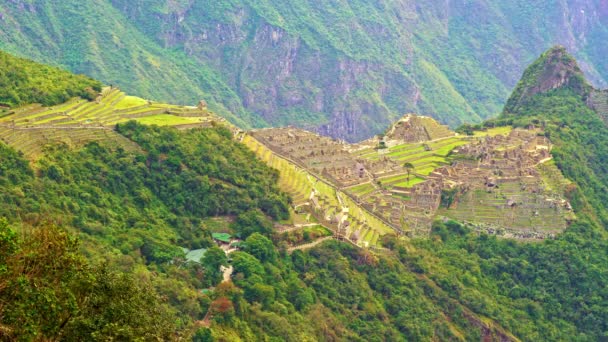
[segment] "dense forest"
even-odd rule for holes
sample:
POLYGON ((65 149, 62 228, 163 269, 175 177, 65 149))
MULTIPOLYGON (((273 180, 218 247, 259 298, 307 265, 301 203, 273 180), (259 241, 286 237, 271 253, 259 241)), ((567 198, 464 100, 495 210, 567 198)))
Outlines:
MULTIPOLYGON (((49 146, 45 156, 32 165, 11 148, 1 145, 0 194, 3 203, 1 215, 7 218, 0 224, 2 251, 0 298, 0 335, 5 340, 51 338, 68 340, 147 339, 176 339, 193 336, 194 340, 232 339, 326 340, 330 339, 359 340, 366 336, 375 340, 407 338, 422 339, 439 334, 446 337, 455 335, 437 307, 416 284, 416 277, 391 257, 380 257, 344 244, 332 243, 310 253, 298 252, 289 255, 279 242, 283 238, 273 233, 272 220, 287 219, 288 198, 275 187, 277 173, 257 161, 246 147, 233 141, 227 128, 212 128, 182 132, 168 128, 148 127, 131 122, 117 127, 118 131, 142 146, 141 152, 131 153, 93 143, 80 150, 72 150, 63 145, 49 146), (234 271, 233 282, 223 283, 218 267, 228 263, 226 256, 210 239, 211 232, 231 232, 244 240, 244 247, 230 256, 234 271), (182 248, 208 248, 200 263, 185 261, 182 248), (397 283, 380 284, 380 277, 400 279, 397 283), (403 311, 399 305, 411 306, 411 310, 403 311), (227 220, 217 222, 218 214, 227 220)), ((457 331, 473 331, 474 326, 460 315, 457 331)))
MULTIPOLYGON (((7 244, 3 280, 6 286, 0 286, 0 320, 9 337, 19 336, 27 340, 39 334, 49 337, 58 336, 79 340, 71 334, 95 333, 99 340, 114 336, 147 336, 132 325, 140 313, 152 310, 161 295, 170 297, 180 313, 174 309, 158 312, 169 315, 154 324, 172 324, 171 334, 176 333, 203 312, 203 297, 193 289, 207 281, 200 268, 179 266, 173 261, 184 256, 183 247, 191 249, 212 246, 211 231, 205 228, 204 219, 213 216, 234 216, 236 230, 242 220, 260 222, 261 228, 271 229, 270 219, 287 218, 288 197, 276 188, 277 173, 259 162, 249 150, 231 140, 231 132, 224 128, 193 130, 183 133, 167 128, 150 128, 133 122, 117 127, 121 133, 139 143, 146 150, 132 155, 120 149, 112 150, 93 142, 81 150, 71 150, 63 145, 49 147, 44 157, 32 166, 11 148, 0 144, 0 195, 1 199, 0 216, 8 218, 2 224, 3 243, 7 244), (134 295, 132 303, 112 298, 130 298, 130 291, 141 292, 141 286, 155 288, 148 298, 134 295), (84 322, 79 319, 97 319, 85 310, 108 310, 98 322, 84 322), (49 244, 56 246, 58 258, 50 265, 45 265, 56 251, 44 249, 49 244), (32 258, 41 269, 29 269, 27 258, 32 258), (123 324, 135 330, 123 331, 111 326, 117 324, 123 324), (124 310, 129 319, 112 314, 112 310, 124 310), (47 301, 44 307, 50 311, 33 309, 40 305, 40 301, 47 301), (107 284, 99 283, 97 278, 107 276, 107 284), (47 320, 54 315, 66 321, 47 320), (101 294, 96 291, 105 288, 110 292, 101 294), (73 236, 79 236, 79 249, 73 236)), ((243 227, 243 237, 255 231, 255 226, 243 227)), ((157 331, 159 338, 166 337, 167 330, 157 331)))
POLYGON ((101 90, 102 83, 82 75, 75 75, 67 71, 33 62, 29 60, 15 57, 0 50, 0 86, 0 106, 6 106, 10 107, 33 103, 38 103, 48 106, 59 104, 77 96, 88 99, 93 100, 101 90))
POLYGON ((590 208, 582 201, 574 202, 581 219, 557 240, 524 244, 477 234, 456 222, 436 223, 431 238, 404 241, 388 236, 383 239, 388 251, 376 254, 334 241, 307 252, 286 253, 279 235, 273 233, 272 219, 286 219, 288 198, 273 186, 277 174, 258 162, 245 147, 231 140, 228 130, 216 128, 184 132, 129 123, 118 127, 119 132, 139 143, 143 151, 131 154, 92 143, 82 150, 71 150, 64 146, 50 147, 45 157, 32 166, 12 149, 3 146, 0 173, 2 208, 1 240, 3 254, 0 315, 3 339, 61 338, 65 340, 98 339, 177 339, 191 336, 196 341, 227 340, 401 340, 458 339, 477 340, 483 336, 500 336, 547 340, 596 340, 607 336, 606 279, 608 261, 606 240, 594 219, 583 215, 590 208), (230 254, 230 264, 234 267, 233 282, 220 283, 219 265, 229 265, 226 256, 209 238, 213 230, 240 234, 245 243, 241 251, 230 254), (186 263, 181 247, 209 249, 200 263, 186 263), (222 225, 209 218, 218 214, 234 218, 222 225), (145 314, 147 320, 133 319, 145 314))

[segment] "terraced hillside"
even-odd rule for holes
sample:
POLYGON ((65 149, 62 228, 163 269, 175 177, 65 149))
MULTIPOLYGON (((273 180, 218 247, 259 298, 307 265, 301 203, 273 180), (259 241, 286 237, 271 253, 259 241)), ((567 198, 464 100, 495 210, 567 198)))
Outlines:
POLYGON ((250 134, 245 134, 242 138, 242 142, 255 152, 259 158, 280 171, 279 183, 282 189, 292 195, 294 207, 298 210, 308 211, 321 223, 334 231, 335 236, 341 239, 345 239, 361 246, 370 247, 378 246, 378 240, 383 235, 395 231, 388 224, 362 207, 348 195, 318 176, 288 160, 280 156, 258 141, 250 134))
MULTIPOLYGON (((295 128, 273 128, 240 133, 240 139, 258 154, 260 158, 281 172, 281 187, 293 196, 293 211, 307 213, 296 217, 300 224, 319 223, 332 230, 336 237, 361 246, 377 246, 381 236, 388 233, 427 235, 432 222, 441 215, 470 223, 479 229, 505 236, 523 238, 551 236, 565 228, 568 221, 574 218, 563 195, 564 182, 555 166, 539 166, 550 160, 550 142, 537 130, 499 128, 478 132, 471 136, 458 135, 428 117, 407 115, 389 129, 383 139, 372 139, 353 145, 295 128)), ((49 107, 34 104, 4 111, 0 117, 0 139, 34 159, 42 153, 47 145, 60 142, 72 146, 81 146, 90 141, 100 141, 129 150, 138 149, 137 145, 112 130, 115 124, 131 120, 146 124, 169 125, 181 128, 208 126, 224 121, 208 111, 203 100, 197 107, 162 104, 127 95, 115 88, 106 87, 93 102, 76 97, 60 105, 49 107)))
POLYGON ((385 229, 359 229, 364 220, 348 218, 351 208, 357 208, 396 232, 412 235, 427 235, 433 220, 443 216, 470 223, 474 228, 507 237, 524 238, 543 238, 552 236, 563 230, 574 216, 562 190, 568 185, 560 172, 551 162, 550 154, 551 144, 538 129, 513 129, 509 127, 494 128, 476 132, 472 135, 458 135, 435 122, 430 118, 408 115, 390 128, 385 136, 352 145, 293 128, 254 130, 244 139, 262 158, 281 171, 283 188, 294 196, 295 205, 322 211, 322 219, 335 224, 335 232, 346 229, 344 234, 352 240, 373 245, 385 229), (341 225, 342 220, 349 221, 347 225, 341 225), (346 200, 348 212, 344 210, 346 200))
POLYGON ((503 181, 493 189, 476 189, 463 194, 450 209, 443 208, 438 211, 439 215, 443 215, 457 220, 470 223, 477 227, 481 227, 506 237, 515 237, 527 239, 552 237, 566 228, 567 222, 575 218, 570 206, 566 201, 563 189, 569 183, 553 163, 549 162, 537 166, 540 173, 540 178, 528 177, 512 181, 503 181))
POLYGON ((414 143, 404 142, 404 140, 391 140, 391 147, 381 148, 369 141, 352 147, 351 153, 366 166, 373 176, 368 182, 344 189, 369 209, 376 212, 394 225, 404 229, 414 231, 419 229, 427 230, 434 216, 402 206, 411 199, 410 193, 414 187, 427 181, 429 175, 438 168, 452 164, 454 160, 452 152, 455 148, 470 143, 476 139, 485 136, 492 136, 508 133, 509 129, 497 128, 478 132, 473 136, 457 135, 453 132, 445 134, 443 138, 414 143), (404 217, 410 217, 409 223, 404 222, 404 217))
POLYGON ((45 147, 51 144, 64 143, 70 146, 82 146, 91 141, 95 141, 102 142, 111 146, 120 147, 128 151, 140 149, 136 144, 109 128, 99 127, 31 127, 17 128, 0 126, 0 140, 9 145, 15 147, 25 155, 31 158, 35 158, 43 153, 45 147))
POLYGON ((390 141, 401 142, 418 142, 439 139, 456 135, 447 126, 439 124, 439 123, 430 117, 424 116, 420 116, 413 114, 408 114, 396 122, 388 129, 384 139, 390 145, 390 141))
POLYGON ((62 142, 72 145, 82 145, 93 140, 107 141, 128 148, 133 148, 127 139, 113 132, 113 128, 115 124, 131 120, 135 120, 145 124, 168 125, 185 128, 211 125, 216 122, 225 121, 207 110, 205 103, 201 101, 198 107, 181 106, 152 102, 136 97, 128 96, 117 88, 105 87, 95 101, 91 101, 80 98, 74 98, 67 102, 51 107, 45 107, 38 104, 29 105, 11 110, 6 110, 0 118, 0 139, 31 157, 37 156, 48 143, 62 142))

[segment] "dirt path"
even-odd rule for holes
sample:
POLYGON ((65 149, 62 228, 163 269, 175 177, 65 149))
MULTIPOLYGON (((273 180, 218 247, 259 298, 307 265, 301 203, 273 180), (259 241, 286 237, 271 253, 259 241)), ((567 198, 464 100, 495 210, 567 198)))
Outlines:
POLYGON ((320 244, 325 241, 333 238, 332 236, 328 236, 319 239, 315 241, 310 243, 288 248, 288 252, 291 252, 297 250, 303 250, 312 248, 320 244))
POLYGON ((228 267, 223 269, 223 282, 227 282, 231 280, 231 276, 233 271, 233 266, 231 265, 228 267))

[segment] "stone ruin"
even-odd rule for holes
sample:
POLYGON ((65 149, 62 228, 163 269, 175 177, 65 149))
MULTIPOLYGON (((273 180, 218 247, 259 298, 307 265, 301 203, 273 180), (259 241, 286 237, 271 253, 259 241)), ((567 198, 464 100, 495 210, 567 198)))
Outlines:
POLYGON ((432 118, 424 116, 420 116, 413 114, 408 114, 395 123, 388 131, 386 135, 386 140, 395 140, 401 142, 411 143, 427 141, 453 136, 456 134, 446 126, 440 124, 432 118))
MULTIPOLYGON (((484 206, 488 207, 487 212, 504 212, 495 218, 478 216, 474 218, 481 222, 486 221, 515 231, 528 228, 522 217, 530 217, 535 226, 560 227, 565 221, 556 219, 563 217, 571 208, 568 202, 554 193, 547 191, 539 172, 538 165, 550 159, 551 143, 546 137, 538 135, 536 130, 515 129, 507 136, 486 137, 467 145, 455 149, 456 160, 462 160, 435 170, 426 180, 440 180, 452 188, 462 189, 459 194, 476 192, 486 196, 470 198, 486 198, 485 203, 473 203, 482 212, 484 206), (534 217, 544 216, 548 219, 534 221, 534 217)), ((453 206, 458 206, 461 201, 457 198, 453 206)))
POLYGON ((364 164, 353 157, 341 142, 306 131, 289 127, 287 128, 275 128, 252 131, 253 136, 276 153, 289 159, 312 172, 334 183, 339 187, 350 186, 370 181, 364 164))
POLYGON ((390 191, 379 191, 369 196, 364 204, 367 209, 383 217, 393 226, 407 226, 417 235, 428 231, 433 220, 440 208, 443 191, 453 190, 455 199, 454 205, 458 205, 459 199, 464 195, 478 190, 506 197, 496 199, 497 203, 478 203, 474 205, 482 207, 486 205, 498 206, 500 210, 517 207, 519 211, 533 216, 551 209, 561 216, 563 211, 568 211, 569 203, 561 198, 556 199, 546 192, 537 167, 540 163, 549 160, 551 144, 546 137, 538 135, 536 130, 515 129, 507 136, 484 137, 474 141, 470 144, 461 146, 454 150, 454 162, 450 165, 439 167, 426 177, 425 181, 407 189, 395 187, 390 191), (516 185, 519 195, 508 197, 499 188, 507 185, 512 188, 516 185), (405 195, 407 199, 394 199, 393 192, 405 195))
MULTIPOLYGON (((428 234, 431 224, 438 214, 449 216, 452 211, 441 207, 442 195, 447 191, 453 193, 452 207, 465 206, 470 195, 480 191, 487 194, 488 202, 471 204, 481 212, 487 208, 488 212, 499 210, 510 214, 501 220, 472 215, 471 219, 479 221, 476 226, 484 226, 493 231, 507 231, 510 236, 518 237, 541 236, 527 231, 530 225, 524 226, 518 215, 531 217, 530 222, 535 222, 548 215, 556 216, 555 224, 559 226, 563 221, 563 214, 571 210, 568 202, 547 192, 537 166, 550 159, 551 142, 537 130, 514 129, 507 135, 501 135, 471 138, 471 143, 457 147, 452 152, 452 164, 439 167, 425 177, 424 181, 409 188, 375 186, 375 182, 380 177, 403 174, 403 165, 385 155, 370 159, 358 158, 353 152, 366 144, 351 145, 299 129, 289 127, 257 130, 250 134, 273 151, 332 183, 339 189, 365 183, 372 183, 377 189, 361 197, 354 196, 361 206, 383 218, 385 222, 399 230, 406 229, 413 235, 428 234)), ((412 141, 425 141, 433 138, 451 136, 452 132, 443 132, 441 126, 435 122, 435 130, 429 131, 431 119, 410 115, 396 123, 387 136, 412 141)), ((453 217, 462 221, 468 221, 469 217, 453 217)))

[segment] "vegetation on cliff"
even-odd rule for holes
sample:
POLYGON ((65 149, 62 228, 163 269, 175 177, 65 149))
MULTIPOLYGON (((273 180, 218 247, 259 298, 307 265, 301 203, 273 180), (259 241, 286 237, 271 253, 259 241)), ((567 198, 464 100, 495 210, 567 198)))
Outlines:
POLYGON ((181 104, 194 104, 204 97, 212 110, 244 128, 293 124, 352 141, 374 136, 407 111, 431 115, 452 126, 467 122, 478 122, 498 113, 525 65, 544 49, 555 43, 569 44, 585 62, 585 72, 598 83, 605 82, 608 65, 605 58, 606 9, 592 1, 537 2, 484 0, 475 2, 459 1, 392 2, 384 0, 364 1, 276 1, 246 0, 198 1, 77 1, 73 0, 57 2, 16 0, 0 4, 0 20, 3 28, 0 47, 9 51, 91 76, 145 98, 181 104))
MULTIPOLYGON (((587 98, 592 90, 582 75, 575 60, 562 48, 557 47, 548 51, 526 70, 512 97, 508 102, 502 115, 488 124, 527 126, 532 125, 542 126, 555 147, 552 153, 558 166, 566 177, 577 183, 577 188, 571 190, 574 201, 580 204, 589 202, 594 209, 591 218, 597 219, 602 226, 608 226, 608 212, 605 207, 608 200, 608 173, 604 165, 608 158, 608 148, 606 144, 608 128, 598 113, 591 109, 587 104, 587 98), (541 84, 553 84, 554 86, 540 88, 541 84)), ((584 211, 585 206, 579 208, 584 211)))
POLYGON ((33 62, 29 60, 15 57, 4 52, 0 51, 0 95, 0 105, 11 107, 34 103, 38 103, 48 106, 59 104, 77 96, 90 100, 94 100, 101 90, 101 83, 97 81, 82 75, 75 75, 67 71, 33 62))

